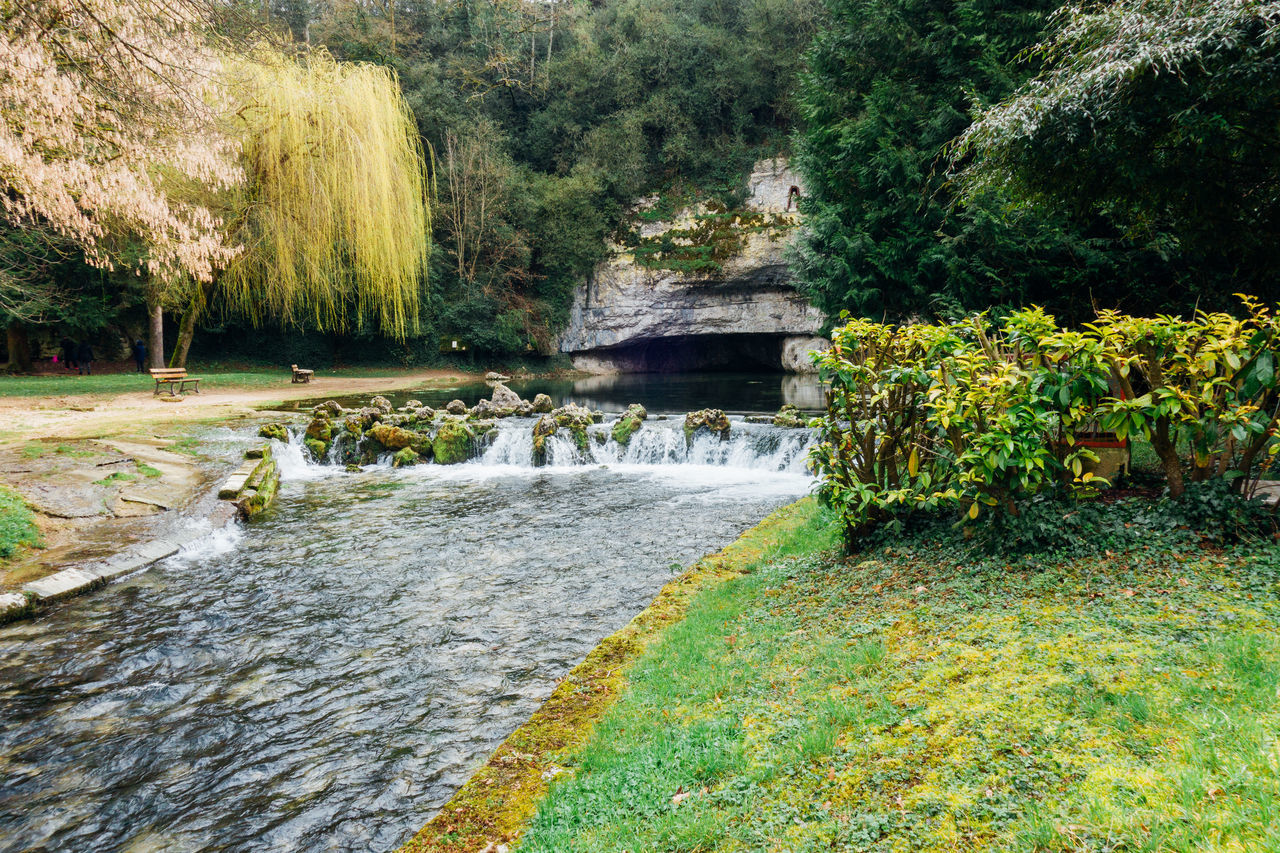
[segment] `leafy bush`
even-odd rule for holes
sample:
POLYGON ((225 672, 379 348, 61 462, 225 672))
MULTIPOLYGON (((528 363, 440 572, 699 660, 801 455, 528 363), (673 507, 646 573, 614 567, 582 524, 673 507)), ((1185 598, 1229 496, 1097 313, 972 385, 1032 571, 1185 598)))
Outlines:
POLYGON ((832 348, 815 356, 822 378, 830 384, 828 414, 819 420, 821 436, 810 457, 823 478, 821 494, 825 502, 837 510, 851 536, 883 522, 900 523, 897 518, 923 506, 930 506, 955 498, 954 491, 938 488, 946 479, 950 462, 944 441, 927 425, 925 402, 930 383, 928 366, 959 343, 949 327, 918 325, 896 327, 858 319, 834 331, 832 348))
POLYGON ((922 508, 957 506, 973 522, 989 507, 999 518, 989 524, 1015 544, 1050 546, 1076 522, 1040 518, 1041 501, 1092 497, 1105 482, 1090 470, 1098 460, 1083 436, 1101 428, 1121 439, 1138 436, 1148 441, 1159 458, 1170 498, 1184 498, 1188 483, 1207 484, 1183 510, 1188 521, 1226 539, 1255 522, 1253 504, 1224 500, 1223 494, 1249 499, 1280 450, 1280 383, 1275 366, 1280 337, 1275 316, 1258 302, 1244 297, 1245 319, 1199 312, 1190 321, 1171 317, 1137 318, 1106 311, 1082 330, 1063 330, 1039 307, 1013 312, 994 328, 983 314, 962 322, 893 326, 855 319, 833 333, 833 348, 814 357, 823 378, 832 384, 828 411, 820 421, 822 439, 810 455, 822 481, 821 496, 841 513, 849 539, 922 508))

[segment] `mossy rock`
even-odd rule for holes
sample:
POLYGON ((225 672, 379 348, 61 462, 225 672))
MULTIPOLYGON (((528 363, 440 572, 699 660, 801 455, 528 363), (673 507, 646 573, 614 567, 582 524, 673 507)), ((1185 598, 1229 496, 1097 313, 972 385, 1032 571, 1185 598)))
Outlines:
POLYGON ((448 414, 461 416, 467 414, 468 409, 465 403, 458 399, 456 399, 451 401, 446 405, 445 410, 448 414))
POLYGON ((612 429, 611 434, 613 439, 619 444, 624 446, 628 445, 632 436, 640 427, 642 423, 647 417, 647 410, 641 404, 631 404, 612 429))
POLYGON ((380 423, 371 427, 366 435, 388 450, 399 450, 415 446, 424 443, 425 437, 413 431, 397 426, 380 423))
POLYGON ((463 462, 469 459, 473 435, 470 429, 462 422, 455 420, 448 420, 441 424, 432 440, 432 451, 435 461, 440 464, 455 464, 463 462))
POLYGON ((543 414, 551 412, 554 407, 552 399, 546 394, 540 393, 535 396, 532 402, 532 413, 543 414))
POLYGON ((549 413, 543 415, 535 424, 532 431, 533 439, 533 464, 538 467, 546 464, 546 451, 545 444, 546 438, 558 432, 559 425, 554 417, 549 413))
POLYGON ((384 414, 389 414, 393 411, 393 407, 391 403, 386 397, 380 395, 372 398, 370 402, 370 407, 375 408, 384 414))
POLYGON ((259 436, 264 438, 277 440, 287 444, 289 440, 289 434, 285 425, 280 423, 270 423, 262 425, 258 432, 259 436))
POLYGON ((392 465, 397 468, 417 465, 421 458, 417 452, 411 447, 404 447, 394 454, 392 461, 392 465))
POLYGON ((329 446, 328 442, 312 438, 308 438, 304 440, 304 444, 314 461, 321 462, 327 457, 329 446))
POLYGON ((687 441, 691 442, 695 434, 701 429, 705 429, 719 436, 720 440, 728 440, 731 426, 726 414, 721 409, 706 409, 688 413, 685 418, 684 431, 687 441))
POLYGON ((306 438, 328 444, 332 438, 332 422, 326 417, 318 416, 311 421, 306 430, 306 438))
POLYGON ((807 426, 806 421, 796 406, 788 404, 781 407, 778 413, 773 417, 772 422, 774 426, 789 428, 797 428, 807 426))

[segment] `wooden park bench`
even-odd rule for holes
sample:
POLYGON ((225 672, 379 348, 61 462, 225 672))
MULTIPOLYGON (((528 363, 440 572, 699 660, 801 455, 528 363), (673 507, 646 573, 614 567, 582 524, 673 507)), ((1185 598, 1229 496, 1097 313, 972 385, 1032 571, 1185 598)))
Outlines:
POLYGON ((162 385, 167 385, 171 396, 175 396, 180 392, 184 393, 188 384, 192 385, 195 392, 199 394, 199 386, 200 378, 189 377, 185 368, 162 368, 158 369, 150 369, 150 373, 156 382, 154 395, 159 395, 162 385))
POLYGON ((310 383, 314 374, 314 370, 306 369, 301 369, 295 364, 291 365, 292 375, 292 383, 310 383))

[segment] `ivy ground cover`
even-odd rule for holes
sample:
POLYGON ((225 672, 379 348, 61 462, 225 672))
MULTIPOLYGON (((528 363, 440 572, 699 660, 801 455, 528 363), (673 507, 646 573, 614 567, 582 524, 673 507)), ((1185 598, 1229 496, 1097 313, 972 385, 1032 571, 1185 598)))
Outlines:
POLYGON ((840 526, 810 501, 811 518, 785 556, 698 595, 684 620, 670 627, 625 674, 630 685, 557 779, 517 849, 524 851, 1276 850, 1280 848, 1280 702, 1280 557, 1268 541, 1222 548, 1202 544, 1186 530, 1148 536, 1123 549, 1097 548, 1077 556, 994 558, 932 528, 884 541, 846 558, 831 550, 840 526))

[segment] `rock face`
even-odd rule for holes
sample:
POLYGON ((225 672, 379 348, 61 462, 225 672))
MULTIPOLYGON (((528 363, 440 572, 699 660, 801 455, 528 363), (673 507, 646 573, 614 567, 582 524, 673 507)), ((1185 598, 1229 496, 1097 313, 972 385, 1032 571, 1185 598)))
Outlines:
POLYGON ((788 337, 782 341, 781 350, 781 359, 783 369, 791 373, 818 373, 817 368, 814 364, 811 357, 813 353, 824 351, 830 348, 831 340, 818 336, 809 335, 788 337))
MULTIPOLYGON (((720 270, 695 272, 651 268, 638 264, 633 253, 621 246, 613 245, 611 254, 576 291, 568 325, 560 337, 560 351, 573 355, 576 368, 595 372, 658 369, 702 366, 718 347, 737 347, 728 338, 750 338, 752 360, 784 368, 781 347, 784 338, 811 338, 821 327, 825 317, 793 288, 784 253, 797 224, 796 199, 801 183, 784 159, 760 161, 751 175, 746 210, 763 215, 753 228, 743 230, 736 251, 719 262, 720 270)), ((706 209, 683 210, 673 222, 645 223, 640 230, 642 240, 690 227, 706 209)), ((800 364, 792 355, 789 365, 800 364)))

